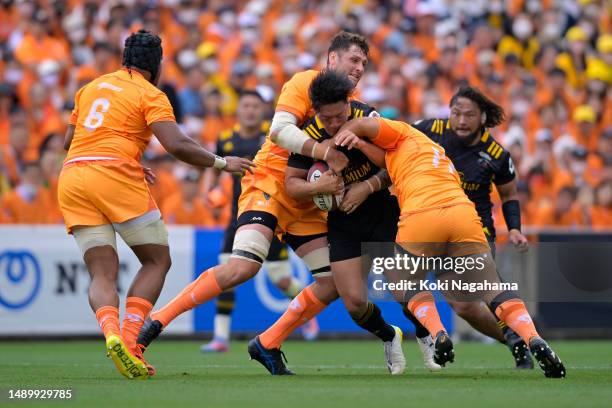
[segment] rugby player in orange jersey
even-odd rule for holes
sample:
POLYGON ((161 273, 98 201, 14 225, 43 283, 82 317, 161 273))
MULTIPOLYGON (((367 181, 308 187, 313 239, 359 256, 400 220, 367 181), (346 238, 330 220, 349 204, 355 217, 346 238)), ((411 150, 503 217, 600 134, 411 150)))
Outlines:
MULTIPOLYGON (((319 143, 297 127, 313 114, 308 92, 310 84, 320 71, 310 70, 296 74, 283 86, 272 122, 269 136, 254 160, 256 167, 253 174, 247 174, 241 181, 242 191, 239 201, 237 229, 230 258, 226 264, 216 266, 204 272, 167 305, 152 314, 143 327, 138 339, 138 344, 146 348, 174 318, 182 313, 214 298, 221 293, 251 278, 260 270, 262 263, 266 258, 274 235, 283 234, 285 240, 304 261, 315 278, 315 282, 304 289, 292 302, 291 314, 285 318, 285 327, 291 332, 315 316, 338 296, 331 275, 325 215, 310 203, 300 203, 288 196, 283 185, 290 151, 326 161, 334 171, 339 172, 349 163, 347 157, 336 150, 331 142, 319 143)), ((364 72, 369 50, 366 40, 361 36, 341 31, 333 38, 328 51, 327 68, 347 75, 355 87, 364 72)), ((327 176, 319 180, 320 193, 334 193, 342 187, 338 177, 327 176)), ((282 363, 279 350, 274 350, 278 364, 270 370, 277 374, 292 374, 282 363)))
POLYGON ((58 198, 67 229, 74 237, 81 251, 90 274, 89 301, 106 339, 107 350, 121 374, 128 378, 146 379, 153 369, 136 356, 142 355, 136 347, 136 339, 145 318, 158 298, 171 263, 166 230, 155 202, 150 194, 140 160, 153 132, 167 150, 177 158, 195 166, 216 168, 232 172, 251 171, 252 162, 236 157, 221 158, 205 150, 197 143, 183 134, 176 124, 172 108, 165 94, 156 87, 160 74, 162 51, 160 38, 142 30, 126 38, 123 56, 123 69, 97 78, 79 90, 75 98, 75 105, 65 139, 65 147, 68 151, 59 179, 58 198), (116 231, 136 255, 142 265, 127 293, 125 316, 121 330, 119 322, 117 283, 119 264, 116 248, 116 231))
MULTIPOLYGON (((335 139, 336 145, 351 149, 359 143, 361 138, 368 140, 386 151, 385 159, 387 170, 395 187, 401 211, 396 242, 405 255, 448 256, 470 258, 484 266, 480 269, 473 268, 465 272, 465 278, 475 282, 486 282, 499 285, 499 276, 482 228, 482 224, 473 204, 466 196, 461 186, 459 177, 450 160, 445 155, 444 149, 415 128, 405 123, 381 118, 359 118, 346 123, 338 133, 335 139)), ((525 341, 547 377, 565 377, 566 371, 560 359, 539 335, 522 300, 513 291, 497 289, 492 284, 491 289, 481 291, 477 296, 490 307, 492 311, 525 341)), ((441 365, 454 360, 453 345, 440 320, 432 294, 417 284, 415 290, 407 290, 401 295, 407 307, 435 339, 435 362, 441 365)), ((415 281, 425 278, 426 270, 420 270, 408 277, 415 281)))

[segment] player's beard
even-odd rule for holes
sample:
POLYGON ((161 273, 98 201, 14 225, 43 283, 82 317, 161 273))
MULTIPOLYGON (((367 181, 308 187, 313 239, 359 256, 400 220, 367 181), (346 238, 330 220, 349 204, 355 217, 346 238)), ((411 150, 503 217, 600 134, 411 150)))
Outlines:
POLYGON ((482 135, 483 128, 482 127, 478 127, 475 131, 464 137, 458 137, 458 138, 460 142, 464 147, 468 147, 471 146, 474 141, 482 135))

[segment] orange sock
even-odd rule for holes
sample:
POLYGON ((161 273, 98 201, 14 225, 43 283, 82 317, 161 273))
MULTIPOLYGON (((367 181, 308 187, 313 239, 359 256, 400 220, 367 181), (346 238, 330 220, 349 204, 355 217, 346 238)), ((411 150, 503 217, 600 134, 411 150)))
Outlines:
POLYGON ((146 317, 150 312, 153 305, 146 299, 133 296, 126 299, 126 305, 125 314, 122 325, 121 336, 127 346, 131 351, 135 346, 138 335, 146 317))
POLYGON ((524 340, 527 345, 529 345, 529 340, 534 337, 540 337, 534 325, 530 315, 521 299, 511 299, 502 303, 496 308, 495 312, 499 319, 503 321, 524 340))
POLYGON ((269 328, 258 337, 264 348, 280 348, 282 343, 292 332, 322 311, 327 305, 320 301, 314 294, 309 286, 304 289, 292 300, 284 314, 269 328))
POLYGON ((412 297, 407 306, 410 311, 429 332, 434 339, 439 331, 446 331, 439 317, 433 296, 430 291, 423 291, 412 297))
POLYGON ((95 314, 98 321, 99 325, 102 330, 104 334, 105 338, 107 338, 111 335, 120 335, 119 322, 119 311, 117 307, 111 306, 103 306, 96 310, 95 314))
POLYGON ((218 296, 222 291, 213 273, 214 267, 204 272, 193 282, 186 287, 172 300, 158 311, 151 314, 151 319, 160 321, 164 327, 181 314, 197 306, 218 296))

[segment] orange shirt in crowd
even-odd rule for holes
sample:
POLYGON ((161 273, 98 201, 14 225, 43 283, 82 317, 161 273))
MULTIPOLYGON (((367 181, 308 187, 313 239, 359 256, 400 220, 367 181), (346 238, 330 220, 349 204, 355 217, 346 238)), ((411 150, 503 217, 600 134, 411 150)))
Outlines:
MULTIPOLYGON (((47 136, 52 133, 57 133, 64 134, 66 126, 58 110, 49 102, 47 102, 42 109, 40 120, 31 119, 28 127, 29 129, 29 133, 28 146, 24 155, 24 161, 35 161, 39 159, 39 147, 47 136)), ((29 115, 32 118, 36 115, 29 115)))
POLYGON ((149 186, 150 191, 154 199, 160 208, 163 206, 167 198, 179 192, 180 188, 180 185, 171 171, 163 170, 155 170, 156 178, 155 184, 149 186))
POLYGON ((7 176, 13 185, 17 185, 20 178, 17 159, 16 155, 13 148, 9 145, 0 145, 0 163, 2 163, 5 170, 7 176))
POLYGON ((553 205, 544 205, 538 209, 534 217, 534 225, 541 226, 573 227, 586 225, 582 211, 578 205, 573 205, 569 211, 562 214, 556 214, 553 205))
POLYGON ((9 116, 7 115, 0 114, 0 146, 8 145, 9 141, 10 127, 10 123, 9 116))
POLYGON ((190 224, 207 227, 215 227, 217 223, 211 211, 205 206, 204 202, 201 198, 197 198, 190 202, 185 202, 181 192, 177 192, 166 199, 161 209, 164 220, 171 224, 190 224))
POLYGON ((30 202, 23 199, 16 189, 5 194, 2 198, 0 207, 7 222, 15 223, 34 224, 58 223, 62 220, 56 218, 57 214, 51 214, 49 210, 52 206, 53 201, 48 190, 39 188, 33 200, 30 202))
POLYGON ((44 60, 49 59, 61 62, 65 62, 69 60, 69 55, 65 45, 62 41, 52 37, 46 36, 39 41, 32 34, 26 34, 15 50, 15 58, 21 63, 27 66, 32 66, 41 62, 44 60))
POLYGON ((596 229, 603 229, 612 227, 612 209, 603 207, 601 206, 595 205, 589 209, 589 215, 592 227, 596 229))

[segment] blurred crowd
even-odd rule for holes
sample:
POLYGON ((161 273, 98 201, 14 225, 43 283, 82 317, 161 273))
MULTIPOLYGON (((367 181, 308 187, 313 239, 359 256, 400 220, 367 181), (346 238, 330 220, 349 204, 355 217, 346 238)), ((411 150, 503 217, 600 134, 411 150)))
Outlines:
MULTIPOLYGON (((524 225, 572 228, 612 228, 612 61, 612 7, 606 0, 343 0, 249 0, 166 0, 154 1, 132 0, 1 0, 0 11, 0 223, 61 223, 56 197, 57 178, 64 158, 63 136, 76 91, 88 81, 120 67, 123 40, 140 27, 161 35, 165 52, 160 86, 170 98, 177 120, 186 133, 213 151, 219 133, 235 125, 236 100, 241 89, 256 89, 267 103, 270 118, 282 84, 298 71, 323 67, 330 38, 341 29, 362 33, 371 43, 370 62, 358 88, 360 99, 375 106, 384 117, 408 121, 448 117, 450 96, 465 82, 477 86, 506 109, 507 121, 492 133, 511 152, 518 174, 524 225)), ((232 184, 227 178, 208 194, 202 194, 203 176, 171 159, 155 141, 145 154, 144 164, 154 169, 158 178, 151 190, 169 223, 185 223, 214 227, 228 222, 232 184)), ((503 216, 495 217, 503 226, 503 216)))

